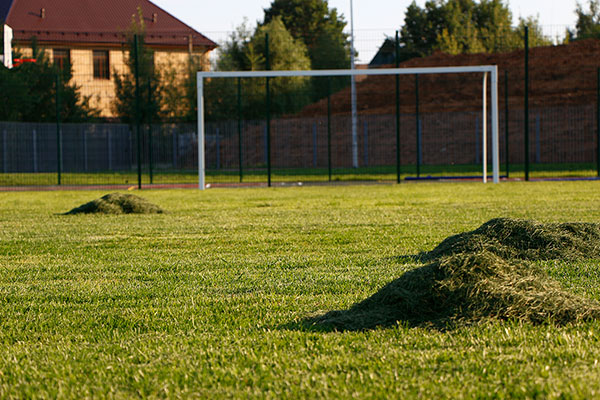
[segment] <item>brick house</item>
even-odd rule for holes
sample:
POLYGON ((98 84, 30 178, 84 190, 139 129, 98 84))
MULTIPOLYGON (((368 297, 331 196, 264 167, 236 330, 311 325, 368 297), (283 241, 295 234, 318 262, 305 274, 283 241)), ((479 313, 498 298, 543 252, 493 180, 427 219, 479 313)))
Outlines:
POLYGON ((138 18, 138 7, 142 11, 146 32, 145 44, 154 51, 154 65, 176 70, 187 67, 190 55, 207 68, 209 64, 209 52, 217 47, 215 43, 148 0, 0 0, 0 25, 11 27, 13 36, 12 43, 13 50, 26 58, 31 56, 32 37, 36 38, 37 44, 55 64, 62 66, 69 62, 72 67, 74 83, 80 86, 81 95, 91 96, 91 105, 101 110, 101 116, 112 117, 111 105, 115 92, 113 74, 123 72, 128 49, 126 42, 126 33, 130 29, 132 18, 138 18))

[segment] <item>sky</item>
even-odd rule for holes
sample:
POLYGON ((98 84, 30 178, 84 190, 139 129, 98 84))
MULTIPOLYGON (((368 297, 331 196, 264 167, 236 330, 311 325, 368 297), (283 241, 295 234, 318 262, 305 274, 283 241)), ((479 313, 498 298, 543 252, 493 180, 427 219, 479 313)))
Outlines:
MULTIPOLYGON (((231 31, 241 24, 246 17, 252 25, 263 18, 263 9, 269 7, 271 0, 218 0, 214 1, 168 0, 150 0, 176 17, 218 43, 227 38, 227 32, 231 31)), ((356 48, 359 53, 359 62, 368 62, 374 54, 386 35, 393 36, 404 20, 404 12, 413 0, 352 0, 356 48)), ((562 37, 566 28, 575 24, 576 20, 575 10, 577 5, 577 0, 509 0, 508 3, 513 15, 514 24, 518 23, 518 17, 538 16, 546 34, 553 38, 562 37)), ((329 8, 336 8, 348 23, 346 31, 350 31, 350 0, 328 0, 329 8)), ((420 7, 425 4, 425 0, 416 0, 420 7)), ((587 7, 587 0, 579 0, 583 4, 587 7)))

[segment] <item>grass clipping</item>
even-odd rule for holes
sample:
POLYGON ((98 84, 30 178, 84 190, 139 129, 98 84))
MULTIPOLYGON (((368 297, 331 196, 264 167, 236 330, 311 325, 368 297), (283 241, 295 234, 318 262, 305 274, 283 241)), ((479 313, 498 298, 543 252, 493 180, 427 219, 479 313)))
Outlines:
POLYGON ((111 193, 100 198, 84 204, 65 213, 65 215, 80 214, 90 214, 94 213, 105 214, 155 214, 164 212, 161 208, 136 195, 117 193, 111 193))
POLYGON ((541 269, 531 262, 536 260, 600 258, 600 225, 587 223, 541 224, 529 221, 502 218, 492 220, 473 231, 449 237, 433 250, 421 256, 429 264, 408 272, 386 286, 369 298, 344 311, 333 311, 306 321, 310 326, 341 330, 362 330, 395 325, 400 322, 413 326, 427 326, 442 329, 473 323, 489 318, 522 320, 537 324, 542 323, 563 324, 600 318, 600 303, 567 292, 541 269))

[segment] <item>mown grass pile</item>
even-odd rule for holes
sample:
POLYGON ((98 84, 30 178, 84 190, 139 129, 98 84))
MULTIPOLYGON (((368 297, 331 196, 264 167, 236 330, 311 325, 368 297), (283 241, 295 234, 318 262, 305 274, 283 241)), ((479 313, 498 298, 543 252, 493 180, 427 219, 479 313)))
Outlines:
POLYGON ((160 207, 136 195, 119 193, 111 193, 100 198, 84 204, 65 213, 65 215, 80 214, 155 214, 164 212, 160 207))
POLYGON ((497 218, 489 221, 473 231, 452 236, 444 240, 434 249, 423 256, 427 261, 454 254, 472 254, 484 252, 490 252, 506 260, 521 260, 578 259, 600 257, 600 225, 592 223, 578 223, 544 224, 519 219, 497 218))
POLYGON ((492 219, 474 231, 449 237, 433 250, 420 256, 429 264, 408 272, 386 286, 369 298, 344 311, 334 311, 306 321, 311 325, 342 330, 361 330, 404 323, 414 326, 430 326, 443 329, 492 318, 521 320, 533 323, 551 323, 562 324, 600 318, 600 304, 596 302, 566 291, 533 262, 538 260, 599 258, 600 254, 600 225, 587 223, 542 224, 525 220, 505 219, 492 219))

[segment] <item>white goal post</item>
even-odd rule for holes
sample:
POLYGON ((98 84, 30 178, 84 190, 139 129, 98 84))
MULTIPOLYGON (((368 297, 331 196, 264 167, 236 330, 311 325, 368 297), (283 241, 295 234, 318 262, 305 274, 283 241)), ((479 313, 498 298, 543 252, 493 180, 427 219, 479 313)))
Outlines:
POLYGON ((199 189, 205 189, 205 142, 204 101, 204 80, 214 78, 265 78, 288 77, 327 77, 377 75, 409 75, 442 74, 483 73, 483 108, 482 146, 483 182, 487 183, 487 88, 488 74, 491 78, 491 109, 492 153, 493 183, 499 183, 499 122, 498 99, 498 69, 496 65, 484 65, 482 66, 430 67, 422 68, 391 68, 356 70, 314 70, 292 71, 231 71, 197 72, 198 118, 198 153, 199 189))
POLYGON ((13 30, 7 25, 1 25, 1 31, 3 32, 2 36, 3 50, 2 54, 0 54, 0 63, 4 65, 5 67, 10 69, 13 67, 12 52, 12 48, 13 30))

